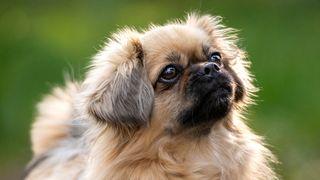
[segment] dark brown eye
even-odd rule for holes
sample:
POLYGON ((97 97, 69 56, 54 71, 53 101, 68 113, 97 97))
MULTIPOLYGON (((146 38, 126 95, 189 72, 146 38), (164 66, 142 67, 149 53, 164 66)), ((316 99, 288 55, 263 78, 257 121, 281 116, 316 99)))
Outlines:
POLYGON ((179 66, 175 65, 169 65, 165 67, 162 72, 159 78, 159 82, 171 84, 176 82, 177 81, 179 77, 181 72, 181 68, 179 66))
POLYGON ((209 62, 220 62, 221 60, 221 54, 218 52, 214 52, 210 54, 209 58, 209 62))

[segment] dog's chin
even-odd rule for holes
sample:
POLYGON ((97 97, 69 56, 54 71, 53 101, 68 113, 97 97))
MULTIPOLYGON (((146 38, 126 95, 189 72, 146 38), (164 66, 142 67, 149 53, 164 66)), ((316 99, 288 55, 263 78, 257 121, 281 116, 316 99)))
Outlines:
POLYGON ((183 128, 202 129, 210 129, 214 123, 226 117, 231 111, 234 99, 234 89, 232 85, 232 81, 230 77, 226 74, 222 74, 214 79, 206 78, 200 80, 197 77, 196 80, 190 79, 190 83, 187 94, 192 95, 188 97, 193 100, 192 106, 187 109, 181 113, 180 119, 180 124, 183 128))

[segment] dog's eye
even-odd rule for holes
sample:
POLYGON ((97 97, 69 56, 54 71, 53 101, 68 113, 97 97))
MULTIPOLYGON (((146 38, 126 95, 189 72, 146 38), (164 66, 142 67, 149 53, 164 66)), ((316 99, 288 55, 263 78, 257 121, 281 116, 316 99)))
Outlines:
POLYGON ((175 65, 169 65, 165 67, 162 72, 159 78, 159 82, 170 84, 175 83, 178 79, 180 75, 181 69, 179 66, 175 65))
POLYGON ((209 58, 209 62, 220 62, 221 60, 221 54, 218 52, 214 52, 210 54, 209 58))

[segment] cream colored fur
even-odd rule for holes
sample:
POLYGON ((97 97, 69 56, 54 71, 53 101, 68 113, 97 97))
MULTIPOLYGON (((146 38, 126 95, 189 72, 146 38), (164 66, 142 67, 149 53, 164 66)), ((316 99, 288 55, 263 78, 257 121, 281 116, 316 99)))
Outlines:
MULTIPOLYGON (((232 30, 220 24, 220 18, 209 16, 199 16, 191 13, 185 21, 177 21, 169 23, 164 26, 154 26, 143 32, 128 29, 121 31, 112 37, 106 45, 93 59, 90 69, 80 87, 75 83, 69 83, 65 89, 58 88, 39 105, 39 114, 32 128, 32 140, 35 163, 40 155, 46 158, 29 171, 26 179, 112 179, 119 180, 130 179, 134 180, 167 179, 203 179, 226 180, 271 180, 278 179, 271 166, 276 160, 270 151, 266 148, 263 138, 253 133, 243 120, 242 111, 252 102, 251 98, 256 90, 252 83, 252 78, 248 69, 250 64, 246 59, 245 53, 236 45, 237 39, 232 30), (223 119, 216 122, 207 135, 199 136, 192 136, 186 131, 180 131, 175 120, 179 113, 192 103, 184 100, 183 89, 179 87, 173 88, 174 93, 159 93, 157 89, 152 90, 161 69, 167 62, 163 59, 163 55, 173 50, 183 53, 182 63, 188 64, 188 58, 191 53, 201 54, 200 46, 204 42, 209 43, 222 53, 225 62, 238 76, 245 88, 246 92, 242 101, 236 103, 230 113, 223 119), (114 109, 115 105, 119 101, 109 102, 110 98, 114 98, 114 93, 129 90, 120 87, 137 88, 139 94, 133 98, 132 112, 136 112, 136 116, 142 118, 149 117, 148 119, 131 122, 126 120, 119 123, 108 119, 108 117, 121 117, 121 108, 114 109), (127 84, 133 72, 139 73, 139 82, 138 87, 127 84), (78 126, 85 130, 80 133, 80 137, 72 135, 72 129, 78 126), (166 133, 168 128, 174 129, 172 133, 166 133), (146 104, 153 104, 152 111, 146 104), (138 60, 143 55, 144 63, 138 60), (144 54, 138 54, 142 50, 144 54)), ((120 98, 119 103, 127 104, 126 99, 120 98)), ((127 112, 134 117, 135 113, 127 112)))

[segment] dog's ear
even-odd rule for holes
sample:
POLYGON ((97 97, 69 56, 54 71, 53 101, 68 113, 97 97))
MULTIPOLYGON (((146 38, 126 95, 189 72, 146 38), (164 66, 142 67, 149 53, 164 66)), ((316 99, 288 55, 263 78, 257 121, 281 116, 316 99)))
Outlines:
POLYGON ((201 16, 195 13, 192 13, 187 15, 186 24, 191 26, 196 27, 202 30, 208 34, 216 44, 218 44, 226 51, 231 51, 226 54, 233 56, 233 58, 239 53, 238 51, 239 49, 236 44, 237 44, 238 39, 236 33, 237 32, 235 29, 226 27, 221 23, 222 19, 220 16, 203 15, 201 16), (236 50, 238 52, 232 52, 236 50))
POLYGON ((86 111, 89 116, 94 117, 95 120, 108 123, 108 125, 119 128, 135 129, 148 124, 149 117, 152 110, 154 94, 153 88, 150 81, 147 76, 143 61, 143 51, 142 46, 139 40, 139 34, 128 30, 127 31, 123 31, 114 36, 114 40, 111 40, 106 46, 94 59, 90 70, 84 83, 84 89, 86 111))
POLYGON ((195 13, 189 13, 186 20, 186 24, 193 26, 195 26, 203 30, 210 35, 212 34, 215 28, 216 27, 218 26, 221 20, 221 18, 219 17, 214 17, 210 15, 205 15, 201 16, 195 13))

